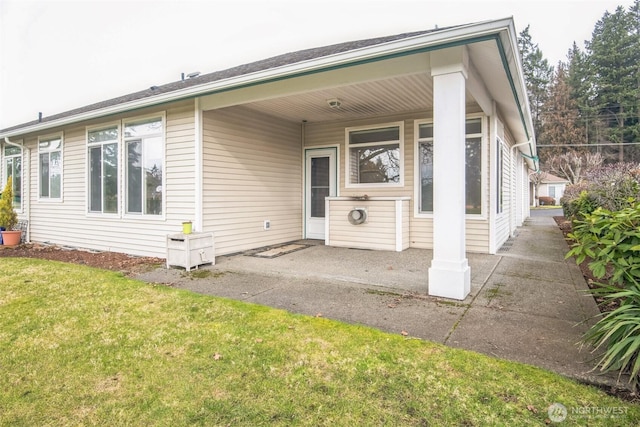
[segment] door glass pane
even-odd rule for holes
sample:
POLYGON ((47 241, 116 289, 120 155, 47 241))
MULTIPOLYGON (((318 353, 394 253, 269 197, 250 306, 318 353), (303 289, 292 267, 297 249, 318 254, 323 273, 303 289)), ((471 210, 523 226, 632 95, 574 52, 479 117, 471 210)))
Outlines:
POLYGON ((317 157, 311 159, 311 217, 321 218, 325 218, 325 197, 330 196, 330 161, 329 157, 317 157))
POLYGON ((329 188, 327 187, 325 188, 312 188, 311 193, 311 216, 317 218, 325 218, 325 197, 329 197, 329 188))
POLYGON ((312 187, 321 186, 329 186, 329 157, 319 157, 317 158, 312 158, 311 160, 312 164, 311 169, 311 183, 312 187))

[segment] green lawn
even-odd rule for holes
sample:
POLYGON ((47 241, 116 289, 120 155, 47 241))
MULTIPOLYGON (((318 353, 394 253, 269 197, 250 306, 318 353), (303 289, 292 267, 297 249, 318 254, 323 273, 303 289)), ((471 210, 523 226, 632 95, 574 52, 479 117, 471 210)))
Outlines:
POLYGON ((210 426, 309 425, 478 425, 545 425, 549 405, 561 402, 569 411, 568 419, 560 425, 640 425, 640 408, 549 372, 537 368, 339 322, 293 314, 261 306, 210 297, 127 279, 116 273, 48 261, 1 258, 0 269, 0 426, 110 425, 210 426), (615 420, 608 419, 594 407, 614 414, 615 420))

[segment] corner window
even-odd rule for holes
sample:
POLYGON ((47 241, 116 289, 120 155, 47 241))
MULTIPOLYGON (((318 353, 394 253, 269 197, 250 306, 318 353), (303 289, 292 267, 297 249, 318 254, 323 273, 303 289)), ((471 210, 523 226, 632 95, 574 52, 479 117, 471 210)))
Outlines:
POLYGON ((112 127, 92 130, 87 131, 87 138, 89 165, 89 202, 88 211, 94 213, 118 213, 118 147, 119 131, 117 126, 112 127))
POLYGON ((360 186, 380 186, 398 184, 402 185, 402 149, 403 133, 401 124, 392 125, 374 128, 347 129, 347 170, 348 184, 360 186))
POLYGON ((5 184, 11 176, 12 179, 13 203, 14 208, 19 211, 22 209, 21 201, 22 179, 22 149, 19 147, 6 145, 4 149, 5 177, 5 184))
POLYGON ((126 165, 125 182, 126 198, 126 214, 162 215, 163 205, 163 170, 164 148, 164 127, 161 117, 145 120, 124 123, 124 136, 126 165))
MULTIPOLYGON (((475 118, 466 120, 466 138, 465 143, 466 147, 465 178, 465 208, 466 214, 481 214, 482 196, 482 118, 475 118)), ((419 193, 419 213, 433 213, 433 123, 420 123, 418 127, 418 163, 420 184, 419 193)))
POLYGON ((60 200, 62 197, 62 138, 59 136, 56 137, 44 138, 39 139, 38 145, 39 187, 39 198, 44 199, 60 200))

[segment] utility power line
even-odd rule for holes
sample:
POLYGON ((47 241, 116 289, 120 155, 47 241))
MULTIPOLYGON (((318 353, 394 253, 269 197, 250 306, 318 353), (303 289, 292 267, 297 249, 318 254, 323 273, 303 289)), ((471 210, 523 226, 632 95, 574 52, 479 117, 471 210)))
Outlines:
POLYGON ((551 147, 559 148, 564 147, 578 147, 585 146, 583 147, 598 146, 618 146, 622 145, 626 146, 633 145, 640 145, 640 142, 635 142, 631 143, 594 143, 588 144, 590 143, 572 144, 545 144, 541 145, 536 143, 536 147, 540 148, 551 147))

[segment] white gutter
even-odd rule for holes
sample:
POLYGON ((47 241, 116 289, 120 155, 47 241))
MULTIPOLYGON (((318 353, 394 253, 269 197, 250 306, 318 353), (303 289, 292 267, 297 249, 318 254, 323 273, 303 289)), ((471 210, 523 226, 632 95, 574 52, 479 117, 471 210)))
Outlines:
POLYGON ((476 38, 491 35, 496 35, 504 31, 513 32, 513 21, 511 17, 506 19, 466 25, 439 32, 425 34, 400 40, 394 41, 319 58, 208 83, 141 99, 123 103, 62 118, 15 129, 0 133, 0 137, 9 137, 34 132, 113 114, 199 96, 250 84, 256 84, 276 79, 281 79, 307 73, 316 72, 328 68, 344 66, 352 62, 371 60, 381 56, 388 56, 419 49, 434 47, 439 45, 460 42, 471 37, 476 38))
POLYGON ((24 146, 20 144, 16 143, 13 142, 8 139, 8 137, 4 137, 4 140, 7 145, 9 145, 20 148, 24 148, 24 146))
MULTIPOLYGON (((536 163, 536 159, 531 159, 521 150, 520 150, 523 155, 527 160, 527 164, 528 163, 533 165, 532 169, 530 166, 530 170, 538 171, 539 167, 536 163)), ((532 140, 528 140, 528 141, 516 144, 511 147, 512 151, 512 159, 515 155, 515 152, 516 148, 526 145, 531 146, 532 142, 532 140)))

